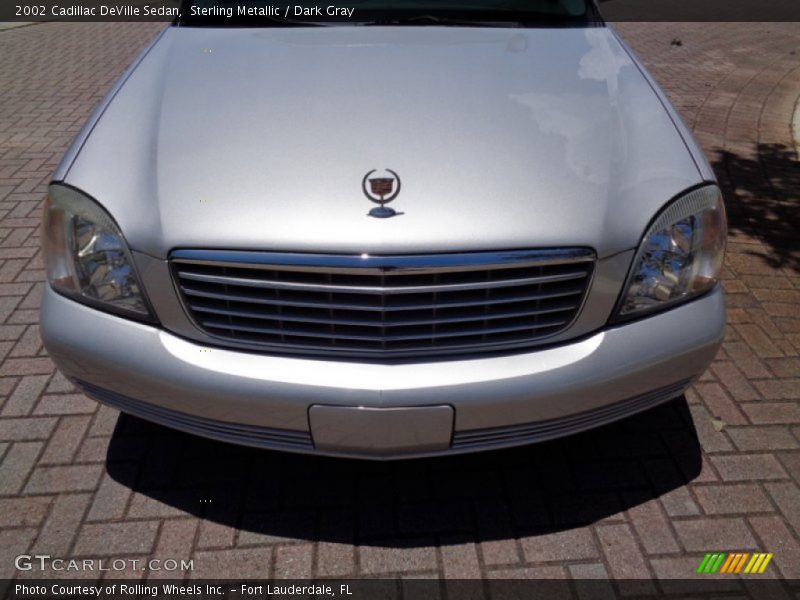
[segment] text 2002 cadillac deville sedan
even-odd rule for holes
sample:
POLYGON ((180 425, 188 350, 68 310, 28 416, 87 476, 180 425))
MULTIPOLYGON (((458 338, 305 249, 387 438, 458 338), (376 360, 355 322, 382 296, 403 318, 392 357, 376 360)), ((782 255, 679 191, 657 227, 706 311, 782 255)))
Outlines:
POLYGON ((718 281, 726 238, 725 213, 713 173, 681 120, 636 58, 586 0, 337 3, 355 9, 351 17, 254 16, 256 3, 194 0, 184 4, 182 19, 164 30, 114 86, 68 151, 48 192, 43 234, 49 281, 42 307, 42 333, 47 349, 62 371, 95 399, 142 418, 211 438, 268 448, 370 458, 396 458, 496 448, 555 438, 615 420, 678 396, 709 365, 724 335, 724 299, 718 281))

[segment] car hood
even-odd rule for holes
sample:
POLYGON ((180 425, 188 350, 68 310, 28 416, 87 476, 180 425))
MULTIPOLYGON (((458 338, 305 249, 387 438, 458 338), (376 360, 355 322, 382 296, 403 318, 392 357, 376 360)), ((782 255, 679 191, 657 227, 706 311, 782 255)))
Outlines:
POLYGON ((571 246, 591 246, 603 257, 635 246, 657 210, 677 194, 700 181, 700 172, 664 105, 611 30, 604 28, 518 29, 420 27, 349 27, 238 29, 171 27, 161 36, 113 94, 66 167, 64 180, 93 196, 112 213, 132 248, 161 258, 178 247, 257 249, 277 251, 364 253, 407 253, 571 246), (391 205, 399 214, 385 220, 366 215, 373 206, 361 190, 365 173, 388 168, 400 175, 403 190, 391 205))

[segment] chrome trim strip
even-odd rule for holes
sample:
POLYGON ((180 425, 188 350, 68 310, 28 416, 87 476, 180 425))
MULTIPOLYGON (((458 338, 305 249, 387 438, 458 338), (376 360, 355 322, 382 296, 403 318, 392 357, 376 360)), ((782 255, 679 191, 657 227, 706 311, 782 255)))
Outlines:
POLYGON ((592 262, 596 260, 596 252, 587 248, 567 248, 561 249, 521 250, 451 254, 383 256, 366 254, 358 255, 339 255, 217 250, 175 250, 170 253, 170 260, 175 262, 237 267, 266 268, 274 266, 284 270, 303 270, 362 274, 395 272, 400 271, 417 273, 468 270, 479 268, 491 269, 554 265, 563 263, 592 262))
POLYGON ((309 432, 262 427, 210 419, 179 412, 149 403, 111 391, 81 380, 73 380, 80 389, 93 399, 123 412, 164 426, 226 442, 288 450, 295 449, 313 449, 313 443, 309 432))
POLYGON ((577 433, 615 421, 649 409, 680 396, 692 382, 691 378, 664 387, 605 406, 567 417, 533 423, 474 430, 455 431, 452 443, 452 449, 484 449, 540 442, 577 433))

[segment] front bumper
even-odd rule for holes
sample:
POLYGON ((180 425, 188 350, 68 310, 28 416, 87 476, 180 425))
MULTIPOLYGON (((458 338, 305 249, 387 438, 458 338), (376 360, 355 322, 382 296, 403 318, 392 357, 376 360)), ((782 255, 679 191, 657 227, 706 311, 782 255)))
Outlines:
POLYGON ((441 361, 378 364, 262 355, 203 346, 153 327, 94 310, 58 295, 47 286, 43 298, 41 328, 44 345, 60 369, 95 398, 129 413, 178 429, 226 441, 285 450, 373 458, 400 458, 512 446, 570 434, 627 416, 677 396, 711 363, 722 341, 725 318, 723 291, 719 288, 704 297, 655 316, 615 326, 573 342, 511 355, 441 361))

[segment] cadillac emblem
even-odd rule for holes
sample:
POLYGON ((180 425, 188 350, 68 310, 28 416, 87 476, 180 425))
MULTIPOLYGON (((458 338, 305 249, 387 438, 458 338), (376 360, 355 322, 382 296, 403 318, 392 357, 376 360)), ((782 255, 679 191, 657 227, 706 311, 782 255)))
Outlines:
POLYGON ((397 173, 389 169, 385 169, 385 174, 375 177, 370 177, 377 172, 375 170, 369 171, 364 177, 362 181, 362 190, 369 200, 379 205, 368 212, 368 215, 377 218, 387 218, 395 216, 403 213, 398 213, 385 205, 393 201, 399 194, 401 187, 401 181, 397 173))

